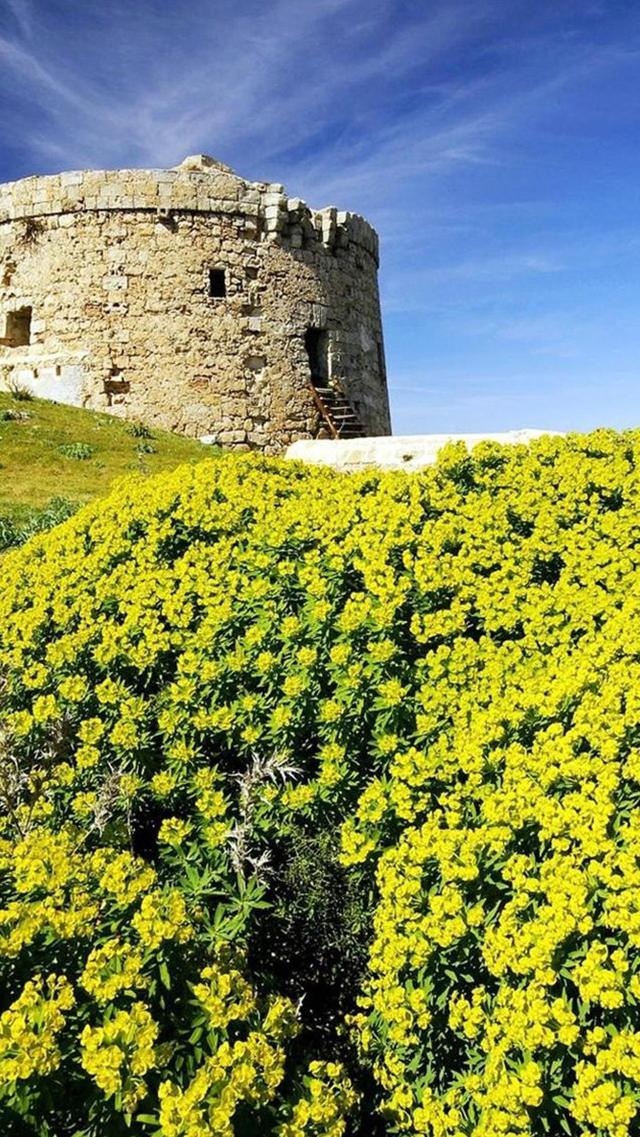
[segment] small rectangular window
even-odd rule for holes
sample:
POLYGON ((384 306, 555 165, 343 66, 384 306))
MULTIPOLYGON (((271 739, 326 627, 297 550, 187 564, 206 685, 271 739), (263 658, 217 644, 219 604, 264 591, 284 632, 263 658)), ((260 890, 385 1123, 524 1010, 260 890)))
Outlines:
POLYGON ((23 307, 23 308, 7 313, 6 318, 4 342, 7 347, 17 347, 28 346, 31 341, 31 331, 32 307, 23 307))
POLYGON ((226 278, 224 269, 210 269, 208 275, 209 284, 208 289, 209 296, 213 298, 224 298, 226 295, 226 278))

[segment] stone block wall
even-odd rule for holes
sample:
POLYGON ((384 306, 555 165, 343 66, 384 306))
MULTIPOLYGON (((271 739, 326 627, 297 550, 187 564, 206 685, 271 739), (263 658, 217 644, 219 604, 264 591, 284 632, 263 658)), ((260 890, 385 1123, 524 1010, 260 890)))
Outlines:
POLYGON ((361 217, 329 208, 314 213, 300 199, 288 198, 280 184, 248 183, 216 161, 199 156, 172 170, 93 171, 29 178, 0 187, 0 384, 20 382, 42 396, 114 413, 231 446, 277 452, 296 439, 318 434, 318 414, 309 386, 311 375, 306 337, 310 328, 324 332, 327 377, 345 390, 368 434, 388 434, 390 427, 377 277, 378 245, 376 233, 361 217))

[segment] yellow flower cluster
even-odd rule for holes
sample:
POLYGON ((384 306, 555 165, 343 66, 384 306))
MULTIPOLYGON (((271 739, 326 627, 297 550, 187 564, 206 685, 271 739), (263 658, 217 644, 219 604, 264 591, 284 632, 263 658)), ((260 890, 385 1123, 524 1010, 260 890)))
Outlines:
POLYGON ((159 1119, 161 1137, 234 1137, 234 1115, 239 1105, 244 1103, 258 1107, 272 1101, 284 1076, 285 1052, 260 1032, 251 1032, 246 1039, 231 1044, 227 1041, 223 1042, 214 1055, 201 1066, 187 1087, 183 1091, 169 1081, 162 1082, 159 1090, 160 1108, 159 1119))
POLYGON ((357 1102, 357 1097, 341 1063, 315 1061, 310 1063, 304 1082, 303 1092, 293 1106, 290 1119, 277 1130, 278 1137, 343 1137, 347 1126, 347 1119, 357 1102))
POLYGON ((158 948, 163 941, 175 941, 183 944, 192 937, 193 930, 189 920, 185 899, 177 889, 153 890, 144 896, 138 910, 132 918, 132 924, 143 945, 150 949, 158 948))
POLYGON ((177 818, 167 818, 162 823, 158 835, 159 842, 160 841, 177 848, 181 846, 192 830, 191 822, 177 818))
POLYGON ((210 1026, 214 1029, 225 1029, 232 1021, 246 1019, 255 1007, 255 998, 250 985, 237 969, 223 969, 215 964, 203 970, 201 977, 204 981, 195 985, 193 989, 195 997, 204 1009, 210 1026))
POLYGON ((640 1033, 624 1030, 610 1038, 601 1026, 591 1031, 586 1040, 585 1054, 593 1056, 593 1061, 583 1060, 578 1063, 576 1070, 576 1089, 571 1111, 574 1118, 584 1126, 589 1127, 584 1132, 594 1132, 611 1137, 627 1137, 632 1124, 637 1117, 639 1106, 636 1088, 640 1078, 640 1033))
POLYGON ((64 977, 51 974, 44 980, 40 975, 27 982, 18 998, 0 1016, 0 1100, 18 1081, 48 1074, 57 1069, 61 1057, 57 1038, 67 1022, 64 1011, 68 1011, 76 1004, 71 986, 64 977))
POLYGON ((94 948, 90 953, 80 979, 81 986, 100 1004, 111 1003, 120 992, 132 992, 148 985, 148 981, 142 973, 143 959, 141 952, 113 938, 99 947, 94 948))
POLYGON ((199 1066, 190 1082, 184 1088, 169 1080, 162 1081, 159 1090, 159 1120, 161 1137, 235 1137, 234 1119, 239 1107, 261 1109, 274 1101, 285 1074, 286 1040, 298 1033, 299 1028, 293 1003, 279 996, 269 998, 261 1016, 255 993, 236 968, 225 971, 221 962, 204 968, 201 978, 205 981, 194 986, 194 993, 216 1038, 223 1037, 212 1056, 199 1066), (227 1030, 232 1025, 236 1032, 241 1026, 245 1036, 232 1041, 227 1030))
POLYGON ((0 822, 0 963, 29 979, 47 968, 48 945, 62 941, 86 1018, 105 1007, 105 1026, 87 1028, 99 1080, 101 1051, 111 1054, 119 1094, 143 1093, 126 1035, 140 990, 179 1057, 145 1107, 166 1137, 233 1132, 234 1114, 259 1117, 265 1134, 340 1133, 354 1098, 334 1065, 309 1067, 307 1088, 299 1096, 300 1070, 288 1069, 285 1039, 270 1036, 259 993, 279 989, 277 951, 260 961, 258 977, 210 956, 217 938, 250 940, 263 899, 280 879, 265 868, 273 845, 278 870, 301 832, 340 831, 344 876, 376 898, 368 965, 349 1022, 361 1059, 376 1080, 385 1126, 403 1137, 531 1137, 542 1132, 632 1137, 640 1088, 636 1033, 640 1000, 640 539, 640 434, 599 431, 586 437, 542 438, 527 447, 447 447, 436 466, 417 475, 371 472, 347 476, 251 456, 209 463, 128 486, 6 558, 0 606, 1 715, 18 771, 0 822), (181 1027, 169 1023, 166 991, 180 1009, 181 1027), (95 1034, 119 1022, 123 1042, 95 1034))
POLYGON ((80 1037, 82 1066, 94 1080, 106 1097, 118 1096, 123 1112, 132 1113, 147 1091, 144 1075, 156 1065, 156 1042, 159 1028, 143 1003, 135 1002, 129 1011, 119 1011, 100 1027, 85 1026, 80 1037))

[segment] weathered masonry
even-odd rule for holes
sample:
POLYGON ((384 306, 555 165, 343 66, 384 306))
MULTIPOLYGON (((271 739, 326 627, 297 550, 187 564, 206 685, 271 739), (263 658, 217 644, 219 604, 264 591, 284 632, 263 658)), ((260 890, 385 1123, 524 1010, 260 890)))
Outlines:
POLYGON ((47 398, 103 410, 228 445, 277 452, 296 439, 327 434, 389 434, 390 426, 377 276, 378 244, 374 230, 361 217, 329 208, 313 213, 301 199, 287 197, 281 184, 247 183, 221 162, 197 155, 171 170, 90 171, 31 178, 0 186, 0 385, 20 384, 47 398))

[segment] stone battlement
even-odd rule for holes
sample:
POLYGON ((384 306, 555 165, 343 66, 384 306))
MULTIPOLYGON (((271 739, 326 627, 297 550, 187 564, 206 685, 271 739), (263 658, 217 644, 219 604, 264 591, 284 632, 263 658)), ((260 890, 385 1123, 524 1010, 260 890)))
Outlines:
MULTIPOLYGON (((171 169, 139 169, 104 171, 73 171, 54 175, 29 177, 0 185, 0 224, 82 212, 147 212, 166 217, 180 213, 227 215, 243 219, 280 241, 302 249, 320 241, 327 249, 346 248, 351 242, 365 250, 379 263, 378 237, 371 225, 359 215, 329 207, 314 211, 300 198, 289 198, 280 183, 248 182, 223 165, 212 160, 212 164, 188 169, 184 165, 171 169)), ((186 162, 202 162, 202 155, 186 162)))

